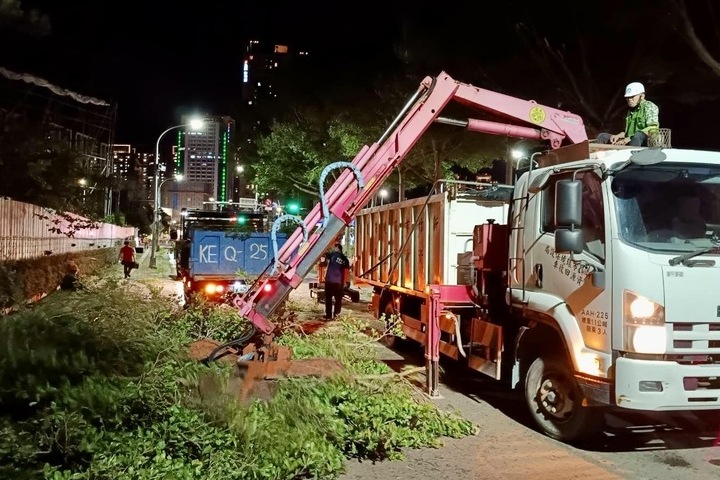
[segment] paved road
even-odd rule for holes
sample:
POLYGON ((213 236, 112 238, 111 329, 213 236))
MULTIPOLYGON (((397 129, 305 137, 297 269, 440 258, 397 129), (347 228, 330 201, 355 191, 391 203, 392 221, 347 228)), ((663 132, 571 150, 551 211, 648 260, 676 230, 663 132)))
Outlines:
MULTIPOLYGON (((377 464, 350 462, 343 480, 366 479, 404 479, 447 480, 451 478, 486 479, 517 479, 526 480, 546 478, 551 480, 582 479, 631 479, 636 480, 720 479, 720 449, 717 445, 720 426, 701 421, 693 414, 670 414, 654 417, 627 413, 608 415, 608 427, 603 435, 581 448, 572 447, 550 439, 536 431, 521 399, 498 384, 493 380, 445 361, 440 393, 443 399, 434 401, 439 407, 457 411, 480 426, 479 436, 447 441, 442 449, 408 451, 406 461, 382 462, 377 464)), ((390 366, 423 364, 422 350, 411 346, 388 353, 386 349, 381 350, 390 366)), ((418 380, 418 388, 425 382, 422 375, 418 380)))

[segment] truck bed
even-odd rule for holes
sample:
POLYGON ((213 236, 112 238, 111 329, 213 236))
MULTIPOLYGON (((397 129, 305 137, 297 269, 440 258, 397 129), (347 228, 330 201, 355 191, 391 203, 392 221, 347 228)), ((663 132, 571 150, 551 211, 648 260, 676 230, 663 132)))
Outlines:
POLYGON ((459 256, 472 255, 472 242, 474 226, 492 219, 499 223, 507 222, 508 206, 506 202, 485 200, 473 195, 460 195, 450 200, 445 192, 428 197, 424 197, 361 210, 356 218, 356 260, 352 268, 356 283, 390 284, 409 290, 424 291, 428 284, 449 285, 465 284, 470 271, 458 266, 459 256))

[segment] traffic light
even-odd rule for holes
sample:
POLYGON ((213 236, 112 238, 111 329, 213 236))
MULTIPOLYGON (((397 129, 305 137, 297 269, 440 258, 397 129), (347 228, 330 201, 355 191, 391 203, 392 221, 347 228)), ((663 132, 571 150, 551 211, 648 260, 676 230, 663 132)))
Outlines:
POLYGON ((245 225, 247 221, 247 217, 244 215, 238 215, 237 218, 237 223, 240 225, 245 225))
POLYGON ((292 214, 296 214, 299 213, 299 207, 298 203, 292 202, 287 204, 287 211, 292 214))

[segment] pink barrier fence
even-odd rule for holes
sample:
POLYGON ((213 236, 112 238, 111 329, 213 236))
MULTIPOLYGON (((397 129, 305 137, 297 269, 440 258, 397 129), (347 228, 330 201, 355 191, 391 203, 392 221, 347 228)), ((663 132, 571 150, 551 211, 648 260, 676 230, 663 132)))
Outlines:
POLYGON ((92 223, 83 217, 75 215, 57 215, 42 207, 5 198, 0 198, 0 260, 14 260, 38 257, 47 255, 117 246, 121 244, 122 240, 136 235, 136 229, 132 227, 125 227, 104 223, 92 223))

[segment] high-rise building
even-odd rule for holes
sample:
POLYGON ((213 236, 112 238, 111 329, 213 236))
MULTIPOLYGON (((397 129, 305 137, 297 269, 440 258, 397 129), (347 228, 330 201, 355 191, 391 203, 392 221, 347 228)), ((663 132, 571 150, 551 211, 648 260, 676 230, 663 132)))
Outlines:
MULTIPOLYGON (((122 181, 127 181, 132 177, 136 179, 140 184, 143 190, 143 196, 148 199, 151 199, 154 186, 154 179, 153 175, 155 154, 151 153, 139 152, 137 147, 130 144, 114 144, 112 147, 113 169, 113 174, 122 181)), ((165 175, 160 171, 160 181, 165 175)))
POLYGON ((247 43, 242 65, 242 114, 238 127, 238 163, 234 174, 233 197, 236 199, 257 194, 248 189, 247 180, 243 172, 237 169, 243 167, 243 153, 246 148, 251 151, 254 147, 253 140, 259 132, 265 132, 269 127, 277 102, 286 101, 292 80, 291 72, 303 67, 308 59, 308 52, 303 50, 294 50, 287 45, 262 42, 258 40, 251 40, 247 43))
MULTIPOLYGON (((233 119, 227 116, 204 116, 203 121, 203 127, 200 131, 182 130, 178 132, 177 143, 174 149, 175 165, 175 172, 183 175, 181 190, 197 191, 199 186, 215 201, 223 202, 232 201, 232 185, 233 177, 230 171, 230 149, 235 123, 233 119)), ((202 205, 183 206, 187 208, 202 208, 202 205)), ((184 124, 189 124, 190 116, 182 119, 184 124)))
POLYGON ((113 164, 113 175, 117 178, 123 181, 127 181, 131 170, 134 166, 135 149, 129 144, 116 144, 112 146, 113 164))
MULTIPOLYGON (((135 157, 136 159, 135 168, 138 173, 138 177, 145 190, 148 199, 152 199, 154 188, 154 173, 155 153, 138 152, 135 157)), ((163 173, 162 170, 159 174, 159 182, 163 179, 163 173)))
POLYGON ((242 73, 243 83, 242 89, 243 101, 247 106, 255 105, 260 102, 275 100, 278 96, 282 97, 282 82, 287 79, 287 72, 297 61, 307 57, 308 51, 301 51, 293 52, 287 45, 269 44, 262 43, 258 40, 250 40, 246 47, 246 51, 243 61, 243 69, 242 73))

